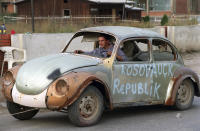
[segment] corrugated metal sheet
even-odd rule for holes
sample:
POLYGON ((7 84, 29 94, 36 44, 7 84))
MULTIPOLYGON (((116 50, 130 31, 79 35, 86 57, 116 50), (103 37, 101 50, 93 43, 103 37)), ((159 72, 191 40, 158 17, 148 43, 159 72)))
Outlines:
MULTIPOLYGON (((114 3, 118 4, 123 3, 136 3, 134 1, 124 0, 108 0, 110 1, 106 0, 89 0, 87 1, 98 3, 114 3)), ((25 1, 26 0, 16 0, 15 3, 17 3, 25 1)))
POLYGON ((135 7, 131 6, 126 4, 125 7, 126 9, 135 10, 139 10, 143 11, 144 9, 143 8, 135 7))
POLYGON ((24 1, 26 0, 16 0, 12 2, 16 3, 19 3, 24 1))
POLYGON ((126 3, 136 3, 134 1, 124 0, 89 0, 87 1, 98 3, 113 3, 117 4, 126 3))
POLYGON ((3 2, 7 3, 11 2, 11 0, 0 0, 1 3, 5 3, 3 2))

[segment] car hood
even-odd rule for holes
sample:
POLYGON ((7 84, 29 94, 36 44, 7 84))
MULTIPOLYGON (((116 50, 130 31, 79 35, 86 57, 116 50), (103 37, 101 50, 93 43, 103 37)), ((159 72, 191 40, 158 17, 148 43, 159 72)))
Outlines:
POLYGON ((100 59, 88 56, 84 56, 76 54, 60 53, 62 54, 51 55, 43 57, 28 61, 22 66, 18 72, 16 79, 16 86, 18 90, 22 93, 30 95, 35 95, 39 94, 47 88, 49 84, 59 77, 64 73, 69 71, 75 69, 88 66, 93 66, 99 64, 102 60, 100 59))

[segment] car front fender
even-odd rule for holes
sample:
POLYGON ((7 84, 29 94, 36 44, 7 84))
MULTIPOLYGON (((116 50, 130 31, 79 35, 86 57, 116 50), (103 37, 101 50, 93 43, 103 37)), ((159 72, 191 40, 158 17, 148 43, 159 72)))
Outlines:
MULTIPOLYGON (((46 103, 47 107, 52 110, 59 110, 63 108, 64 107, 70 106, 73 102, 77 100, 81 94, 88 86, 89 85, 95 83, 101 83, 99 84, 103 86, 100 88, 105 88, 102 90, 105 90, 105 94, 102 95, 104 95, 110 100, 108 101, 112 100, 110 98, 110 94, 106 84, 99 79, 95 76, 89 73, 85 72, 72 72, 68 74, 63 76, 52 83, 49 87, 47 92, 46 103), (64 95, 59 95, 56 91, 56 82, 62 79, 66 81, 68 86, 68 90, 66 94, 64 95)), ((98 86, 97 88, 99 88, 98 86)))

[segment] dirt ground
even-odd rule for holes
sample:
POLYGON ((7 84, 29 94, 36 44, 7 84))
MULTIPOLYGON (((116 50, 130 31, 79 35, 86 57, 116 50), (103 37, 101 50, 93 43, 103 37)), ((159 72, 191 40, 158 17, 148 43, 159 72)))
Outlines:
MULTIPOLYGON (((200 52, 189 52, 191 53, 186 53, 182 54, 182 56, 184 60, 185 65, 195 71, 196 73, 200 74, 200 52)), ((1 91, 0 92, 0 109, 3 107, 5 107, 5 99, 4 99, 1 91)), ((2 82, 2 78, 0 78, 0 91, 1 89, 2 82)))

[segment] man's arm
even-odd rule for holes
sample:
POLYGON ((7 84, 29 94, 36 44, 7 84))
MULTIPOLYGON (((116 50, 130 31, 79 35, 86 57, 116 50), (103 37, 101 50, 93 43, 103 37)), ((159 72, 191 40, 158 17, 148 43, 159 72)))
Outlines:
POLYGON ((84 51, 80 50, 75 50, 74 53, 79 54, 84 53, 84 51))
POLYGON ((124 52, 120 49, 119 49, 117 53, 117 57, 116 55, 117 60, 122 61, 127 61, 128 60, 124 52))
POLYGON ((119 61, 124 61, 123 57, 118 55, 117 54, 116 59, 119 61))
MULTIPOLYGON (((116 59, 119 61, 123 61, 127 60, 127 59, 124 53, 122 52, 124 51, 120 51, 119 53, 119 50, 116 56, 116 59)), ((108 52, 107 53, 107 57, 111 56, 112 52, 110 51, 108 52)))

